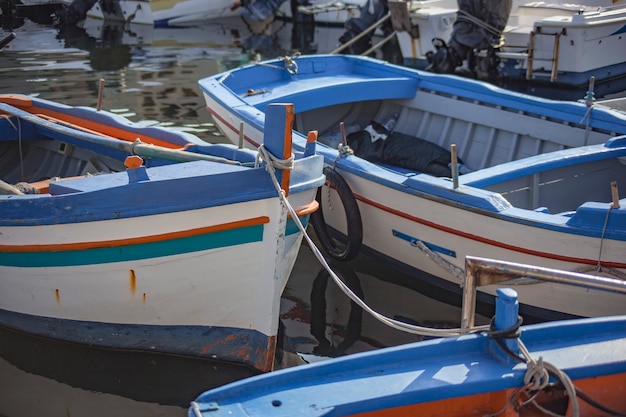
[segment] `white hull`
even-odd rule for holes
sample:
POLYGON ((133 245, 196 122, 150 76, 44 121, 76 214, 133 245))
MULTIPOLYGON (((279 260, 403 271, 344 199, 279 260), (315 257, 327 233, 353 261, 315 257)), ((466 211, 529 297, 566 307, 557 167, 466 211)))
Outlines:
MULTIPOLYGON (((28 268, 0 266, 0 276, 4 276, 0 304, 4 309, 26 314, 61 319, 126 324, 188 326, 217 326, 246 329, 256 329, 266 335, 276 334, 278 322, 277 302, 294 263, 302 236, 298 234, 287 237, 285 244, 285 253, 280 270, 276 271, 273 259, 280 239, 277 222, 272 222, 264 228, 263 241, 157 258, 91 265, 28 268), (268 286, 266 276, 274 276, 281 279, 272 280, 273 286, 268 286), (276 245, 266 245, 273 240, 276 245)), ((13 244, 29 245, 83 241, 135 239, 147 235, 170 234, 182 231, 212 226, 201 219, 220 218, 226 223, 267 211, 269 202, 242 204, 235 207, 199 210, 185 215, 169 214, 153 218, 120 220, 96 223, 91 225, 37 226, 25 231, 2 227, 2 234, 13 244), (129 230, 139 235, 120 235, 118 230, 129 230)), ((272 218, 278 218, 279 213, 274 213, 272 218)))

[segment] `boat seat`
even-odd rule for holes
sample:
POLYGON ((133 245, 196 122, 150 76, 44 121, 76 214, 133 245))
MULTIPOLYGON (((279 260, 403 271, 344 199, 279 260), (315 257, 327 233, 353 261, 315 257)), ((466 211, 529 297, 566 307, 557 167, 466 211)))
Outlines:
POLYGON ((568 166, 611 158, 618 158, 626 156, 626 136, 621 136, 610 139, 604 145, 606 152, 597 152, 594 146, 579 148, 571 148, 535 157, 542 159, 540 163, 535 163, 529 167, 525 159, 513 161, 477 171, 468 173, 463 176, 463 185, 484 188, 510 180, 568 166))
MULTIPOLYGON (((217 162, 205 161, 196 161, 192 162, 179 163, 151 168, 148 173, 148 181, 166 181, 178 178, 187 178, 213 175, 238 171, 248 170, 249 168, 244 166, 225 164, 217 162)), ((129 181, 129 174, 126 172, 121 172, 102 175, 80 177, 53 182, 49 184, 49 193, 52 195, 58 195, 82 192, 91 192, 119 187, 126 185, 129 181)))
POLYGON ((368 100, 399 99, 409 99, 414 98, 418 85, 418 80, 406 77, 372 78, 337 75, 333 76, 316 78, 309 83, 300 83, 295 89, 293 85, 283 86, 259 85, 259 89, 244 93, 247 103, 264 112, 266 104, 280 102, 293 103, 297 114, 321 107, 319 103, 323 103, 325 107, 344 103, 368 100))

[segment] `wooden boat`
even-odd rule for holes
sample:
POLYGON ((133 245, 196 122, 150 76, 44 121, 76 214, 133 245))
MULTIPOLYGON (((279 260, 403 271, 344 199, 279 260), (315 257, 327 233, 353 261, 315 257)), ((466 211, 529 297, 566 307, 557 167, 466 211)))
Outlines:
MULTIPOLYGON (((572 271, 591 270, 622 280, 626 271, 626 226, 624 189, 611 184, 624 178, 626 114, 590 103, 553 101, 500 89, 486 83, 450 75, 440 75, 397 66, 363 56, 314 55, 263 62, 227 71, 200 80, 210 114, 227 137, 253 147, 261 142, 267 104, 284 102, 295 103, 294 147, 303 148, 306 142, 302 133, 317 127, 321 143, 316 150, 325 157, 327 184, 318 196, 322 207, 311 220, 326 252, 337 259, 349 260, 360 251, 396 265, 417 278, 458 294, 464 273, 463 259, 469 255, 490 257, 572 271), (371 142, 372 133, 383 138, 381 126, 397 115, 397 122, 389 138, 371 142), (350 149, 338 144, 342 122, 350 149), (453 147, 460 164, 453 164, 453 147)), ((576 316, 597 316, 626 313, 623 297, 550 284, 516 285, 524 314, 546 319, 576 316)), ((483 301, 493 302, 494 288, 482 288, 483 301)))
MULTIPOLYGON (((457 69, 481 78, 520 80, 569 86, 586 86, 592 76, 599 82, 626 76, 626 38, 624 32, 626 25, 626 2, 621 0, 564 2, 551 0, 538 2, 514 1, 504 29, 492 37, 501 39, 500 44, 491 51, 482 48, 470 63, 467 59, 463 66, 457 69)), ((460 15, 456 1, 441 0, 433 2, 412 1, 408 2, 390 0, 389 5, 394 26, 398 33, 398 42, 406 65, 423 69, 431 64, 431 56, 436 50, 433 40, 449 42, 453 34, 454 24, 460 15)))
MULTIPOLYGON (((287 369, 237 382, 205 392, 192 402, 188 412, 188 417, 255 416, 455 416, 495 415, 518 416, 558 415, 587 416, 623 415, 626 411, 626 400, 623 395, 626 378, 626 316, 616 316, 579 319, 520 326, 516 291, 502 287, 498 292, 495 317, 486 329, 469 334, 439 338, 355 354, 287 369)), ((558 271, 549 271, 557 277, 558 271)))
POLYGON ((274 105, 265 137, 261 163, 256 167, 257 152, 237 149, 231 144, 209 144, 192 135, 153 127, 141 127, 115 114, 84 107, 71 107, 22 95, 1 95, 0 175, 6 192, 0 198, 0 325, 37 335, 100 347, 148 351, 200 357, 215 362, 215 384, 273 369, 278 330, 280 297, 296 258, 303 234, 295 218, 305 224, 316 207, 315 192, 324 181, 322 157, 314 155, 314 141, 306 153, 290 150, 292 106, 274 105), (268 165, 281 163, 273 176, 267 171, 268 165))

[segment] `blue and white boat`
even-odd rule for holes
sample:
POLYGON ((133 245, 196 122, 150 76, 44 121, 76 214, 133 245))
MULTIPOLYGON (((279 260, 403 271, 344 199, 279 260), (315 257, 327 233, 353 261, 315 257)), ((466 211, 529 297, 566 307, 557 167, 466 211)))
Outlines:
MULTIPOLYGON (((622 415, 626 412, 626 400, 622 394, 626 377, 626 316, 616 316, 559 321, 524 326, 518 312, 517 293, 509 288, 499 288, 495 315, 489 326, 466 326, 456 329, 438 329, 453 335, 321 361, 251 378, 205 392, 192 401, 188 413, 188 417, 289 416, 523 416, 589 416, 622 415)), ((565 280, 570 283, 596 281, 595 277, 487 259, 468 259, 474 280, 481 273, 498 275, 502 270, 508 275, 533 271, 532 277, 565 280)), ((617 291, 623 293, 626 288, 623 284, 617 291)))
MULTIPOLYGON (((294 147, 304 149, 306 131, 318 129, 320 141, 317 152, 325 157, 327 184, 317 196, 322 208, 311 219, 318 237, 329 255, 345 261, 361 251, 395 264, 415 277, 459 294, 464 272, 465 256, 491 257, 564 270, 592 272, 620 280, 626 276, 626 204, 625 197, 626 113, 589 102, 554 101, 508 91, 486 83, 450 75, 434 74, 394 65, 362 56, 310 55, 255 63, 199 80, 209 111, 222 131, 230 140, 254 147, 261 143, 267 106, 272 103, 294 103, 295 113, 294 147), (343 125, 348 147, 339 144, 343 125), (382 128, 389 120, 396 123, 391 132, 382 128)), ((623 296, 549 283, 517 284, 522 313, 546 319, 580 316, 600 316, 626 313, 623 296)), ((493 303, 495 286, 481 288, 481 299, 493 303)))
POLYGON ((0 176, 4 193, 0 197, 0 325, 37 335, 99 347, 167 353, 204 358, 215 363, 212 386, 273 369, 278 336, 280 297, 295 262, 303 234, 295 219, 306 225, 316 207, 316 191, 324 182, 322 157, 314 154, 314 141, 306 152, 291 149, 292 106, 273 106, 260 152, 239 149, 229 144, 208 144, 191 134, 137 125, 120 116, 86 107, 72 107, 23 95, 1 95, 0 100, 0 176))

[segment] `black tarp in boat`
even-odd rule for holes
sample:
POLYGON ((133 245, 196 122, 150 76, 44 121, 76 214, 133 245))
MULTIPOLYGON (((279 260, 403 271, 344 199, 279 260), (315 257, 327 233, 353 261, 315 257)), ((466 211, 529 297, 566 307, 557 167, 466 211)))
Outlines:
MULTIPOLYGON (((443 177, 451 177, 451 152, 433 143, 408 135, 393 131, 387 135, 385 139, 379 139, 372 142, 370 133, 366 130, 361 130, 350 134, 346 137, 347 143, 357 156, 374 163, 391 165, 443 177)), ((375 130, 384 135, 384 127, 375 122, 371 122, 375 130)), ((463 163, 459 160, 459 164, 463 163)))

